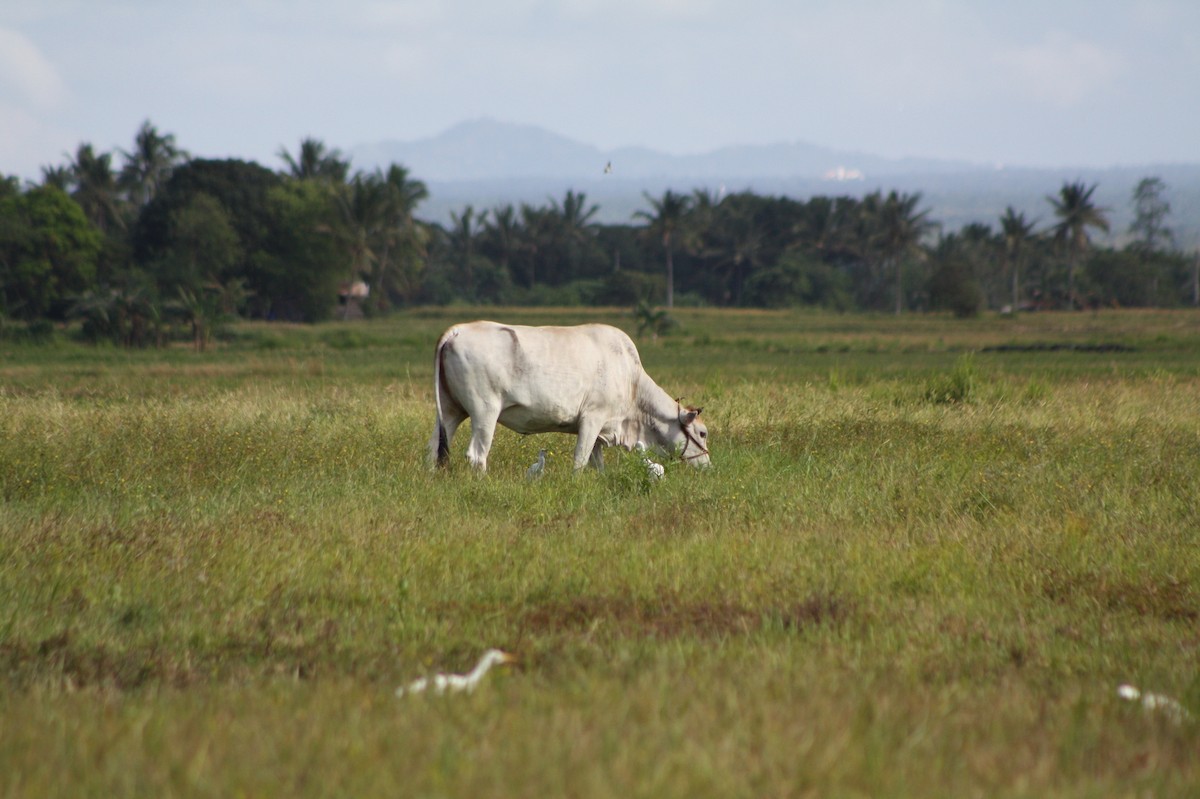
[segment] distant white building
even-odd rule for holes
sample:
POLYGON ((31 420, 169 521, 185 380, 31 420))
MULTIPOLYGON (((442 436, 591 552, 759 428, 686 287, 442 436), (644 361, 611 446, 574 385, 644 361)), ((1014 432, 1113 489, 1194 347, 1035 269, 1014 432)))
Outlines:
POLYGON ((849 181, 860 181, 865 179, 865 175, 861 170, 853 168, 848 168, 840 165, 825 172, 823 176, 823 180, 830 181, 842 182, 849 181))

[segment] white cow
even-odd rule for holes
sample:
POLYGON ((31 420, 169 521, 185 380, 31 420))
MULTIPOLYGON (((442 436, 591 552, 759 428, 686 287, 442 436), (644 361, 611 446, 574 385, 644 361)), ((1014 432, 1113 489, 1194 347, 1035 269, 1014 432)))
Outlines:
POLYGON ((644 372, 636 346, 625 333, 609 325, 591 324, 572 327, 531 327, 479 321, 452 326, 438 339, 433 373, 437 421, 430 444, 430 461, 444 467, 449 461, 450 444, 458 427, 469 417, 473 426, 467 456, 473 467, 485 472, 497 422, 521 434, 556 432, 578 434, 573 464, 577 471, 590 462, 598 469, 603 467, 602 445, 632 448, 640 439, 662 452, 699 467, 709 465, 706 426, 698 419, 701 408, 683 407, 644 372))

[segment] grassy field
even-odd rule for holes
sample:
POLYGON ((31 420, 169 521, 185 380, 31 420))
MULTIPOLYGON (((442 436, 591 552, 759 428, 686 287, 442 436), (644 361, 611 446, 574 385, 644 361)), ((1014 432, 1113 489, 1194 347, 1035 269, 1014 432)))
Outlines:
POLYGON ((486 478, 468 473, 463 428, 450 474, 428 472, 433 342, 448 324, 480 316, 529 323, 608 321, 633 331, 623 311, 458 309, 416 312, 377 322, 311 327, 240 325, 215 352, 99 350, 62 341, 42 347, 0 343, 0 794, 16 796, 914 796, 1197 796, 1200 784, 1200 723, 1177 723, 1116 697, 1121 682, 1173 696, 1200 716, 1200 312, 1108 312, 977 319, 683 311, 674 336, 639 342, 647 369, 665 389, 705 408, 714 467, 703 474, 672 462, 662 483, 648 484, 637 460, 610 450, 605 473, 570 474, 571 439, 498 433, 486 478), (394 697, 395 687, 436 670, 464 671, 492 645, 522 657, 469 695, 394 697), (542 482, 522 479, 541 445, 555 451, 542 482))

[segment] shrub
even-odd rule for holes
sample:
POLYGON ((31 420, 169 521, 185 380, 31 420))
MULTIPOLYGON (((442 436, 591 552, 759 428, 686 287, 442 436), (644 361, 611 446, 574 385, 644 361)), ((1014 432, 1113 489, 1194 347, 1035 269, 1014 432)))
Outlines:
POLYGON ((927 383, 925 397, 927 401, 938 404, 964 403, 971 402, 975 397, 978 378, 978 374, 972 355, 968 353, 957 360, 954 367, 949 373, 931 378, 927 383))

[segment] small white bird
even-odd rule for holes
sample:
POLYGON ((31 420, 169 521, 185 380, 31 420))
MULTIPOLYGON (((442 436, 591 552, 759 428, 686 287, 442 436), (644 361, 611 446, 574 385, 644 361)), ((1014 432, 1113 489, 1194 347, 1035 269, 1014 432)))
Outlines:
POLYGON ((526 479, 532 481, 540 479, 544 473, 547 451, 546 449, 540 449, 537 461, 528 468, 526 474, 526 479))
POLYGON ((1118 687, 1117 692, 1120 697, 1129 701, 1139 701, 1143 709, 1148 712, 1159 711, 1176 724, 1188 721, 1193 717, 1188 710, 1177 701, 1164 695, 1151 693, 1143 693, 1133 685, 1123 684, 1118 687))
POLYGON ((635 445, 634 449, 640 454, 643 462, 647 470, 648 477, 652 482, 660 479, 664 476, 665 472, 663 465, 653 461, 647 456, 647 448, 644 442, 639 440, 635 445))
POLYGON ((608 161, 605 166, 603 170, 604 174, 612 174, 612 166, 611 161, 608 161))
POLYGON ((397 689, 396 696, 400 697, 424 692, 428 690, 435 694, 440 695, 447 693, 472 692, 487 672, 495 665, 513 663, 517 661, 516 656, 498 649, 489 649, 470 673, 464 675, 439 673, 428 678, 421 678, 397 689))

